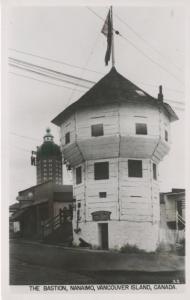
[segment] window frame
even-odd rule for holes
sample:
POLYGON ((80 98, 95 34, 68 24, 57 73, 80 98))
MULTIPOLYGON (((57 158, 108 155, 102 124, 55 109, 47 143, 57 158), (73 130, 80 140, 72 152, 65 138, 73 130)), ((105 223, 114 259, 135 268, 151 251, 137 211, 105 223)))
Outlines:
POLYGON ((148 130, 147 123, 143 123, 137 122, 139 123, 135 123, 135 131, 136 135, 148 135, 148 130), (144 128, 141 127, 144 126, 144 128))
POLYGON ((164 135, 164 139, 167 143, 169 139, 169 137, 168 130, 166 129, 165 128, 164 135))
MULTIPOLYGON (((70 142, 70 132, 69 131, 65 133, 65 145, 69 144, 70 142)), ((60 162, 56 161, 56 164, 60 162)))
POLYGON ((82 166, 77 166, 79 167, 76 167, 75 175, 76 185, 78 185, 82 183, 82 166), (77 174, 77 173, 80 169, 80 174, 77 174))
POLYGON ((95 137, 104 136, 104 128, 103 123, 100 123, 96 124, 92 124, 91 127, 91 137, 95 137), (94 131, 99 130, 102 132, 99 134, 94 131), (95 128, 99 126, 100 127, 101 125, 101 129, 99 128, 100 129, 95 128))
POLYGON ((107 161, 103 161, 105 162, 98 162, 94 163, 94 180, 108 180, 110 176, 109 175, 109 162, 107 161), (101 165, 103 166, 103 163, 106 167, 106 171, 104 171, 105 173, 102 173, 104 174, 102 177, 102 174, 101 165))
POLYGON ((152 165, 153 175, 153 179, 156 180, 157 180, 157 166, 154 162, 152 165))
POLYGON ((99 198, 107 198, 107 192, 99 192, 99 198))
POLYGON ((128 177, 133 178, 143 178, 143 160, 140 160, 128 159, 128 177), (140 171, 138 170, 137 169, 139 163, 140 167, 140 171), (132 165, 132 164, 136 164, 136 166, 135 167, 133 166, 132 165), (141 174, 136 174, 139 172, 141 174), (136 167, 136 169, 135 168, 136 167))

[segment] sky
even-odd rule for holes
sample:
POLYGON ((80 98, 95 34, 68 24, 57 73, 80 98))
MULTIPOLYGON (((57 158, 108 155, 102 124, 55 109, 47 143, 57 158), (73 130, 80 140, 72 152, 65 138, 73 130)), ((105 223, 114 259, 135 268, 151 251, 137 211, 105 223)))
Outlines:
MULTIPOLYGON (((111 65, 105 67, 104 58, 106 47, 106 40, 101 30, 108 11, 108 7, 48 7, 41 7, 17 7, 8 9, 7 21, 8 56, 76 76, 96 82, 110 71, 111 65)), ((159 84, 163 85, 164 98, 166 102, 171 100, 183 103, 185 102, 185 82, 184 78, 185 58, 185 25, 184 10, 179 7, 113 7, 114 28, 120 32, 123 37, 115 36, 115 51, 116 69, 124 76, 153 96, 157 97, 159 84)), ((41 145, 46 128, 50 127, 55 138, 55 142, 59 144, 59 128, 52 124, 51 120, 88 90, 47 78, 9 66, 8 75, 9 127, 10 141, 9 145, 10 175, 10 203, 14 202, 19 191, 36 184, 36 170, 30 163, 31 150, 35 150, 37 146, 41 145)), ((185 124, 185 112, 182 105, 169 102, 179 116, 179 121, 172 123, 172 144, 170 154, 160 163, 159 170, 160 191, 168 191, 172 188, 185 188, 185 142, 184 138, 185 124)), ((64 184, 71 183, 71 174, 64 169, 64 184)))

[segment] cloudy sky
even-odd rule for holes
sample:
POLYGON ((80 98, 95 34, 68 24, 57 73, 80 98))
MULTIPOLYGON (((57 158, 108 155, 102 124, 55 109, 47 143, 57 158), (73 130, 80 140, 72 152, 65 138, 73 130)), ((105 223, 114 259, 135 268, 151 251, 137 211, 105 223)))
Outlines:
MULTIPOLYGON (((157 96, 159 84, 163 85, 165 101, 172 105, 180 120, 172 124, 172 148, 169 154, 160 165, 160 181, 161 191, 169 191, 172 187, 184 188, 184 150, 185 146, 184 137, 184 107, 185 97, 184 74, 185 48, 185 27, 184 12, 181 7, 114 7, 114 27, 120 32, 123 37, 115 36, 115 50, 116 68, 120 73, 153 96, 157 96), (171 100, 181 102, 172 104, 171 100)), ((88 79, 96 82, 109 71, 111 66, 105 67, 104 58, 106 47, 106 38, 100 33, 108 11, 108 7, 48 7, 17 7, 9 9, 7 17, 8 39, 8 56, 14 58, 58 71, 88 79)), ((55 137, 55 141, 59 144, 59 129, 49 122, 68 105, 77 100, 87 89, 43 77, 39 75, 10 66, 8 75, 9 91, 9 112, 10 122, 9 126, 10 140, 10 169, 11 203, 15 201, 18 191, 29 187, 36 183, 35 167, 30 166, 30 156, 31 150, 35 150, 37 145, 40 145, 46 128, 50 127, 55 137)), ((64 170, 64 183, 71 183, 71 175, 64 170)))

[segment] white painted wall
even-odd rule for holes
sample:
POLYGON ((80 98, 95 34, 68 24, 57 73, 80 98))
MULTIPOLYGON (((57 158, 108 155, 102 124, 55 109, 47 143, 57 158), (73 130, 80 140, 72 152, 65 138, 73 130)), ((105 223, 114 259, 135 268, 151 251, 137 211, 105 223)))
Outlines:
POLYGON ((151 158, 154 154, 155 160, 160 161, 168 152, 171 141, 170 136, 170 126, 168 116, 164 114, 163 110, 148 103, 140 103, 130 102, 100 107, 86 108, 78 111, 66 120, 65 120, 61 126, 61 140, 64 158, 73 166, 85 160, 118 157, 124 157, 151 158), (91 125, 99 124, 99 123, 103 124, 104 130, 104 135, 99 137, 91 137, 91 125), (148 135, 136 135, 135 126, 136 123, 147 123, 148 135), (70 131, 70 143, 65 146, 65 134, 70 131), (165 130, 167 130, 169 141, 165 142, 165 130))
POLYGON ((92 220, 92 212, 103 210, 111 212, 111 218, 108 222, 109 232, 109 244, 111 248, 120 247, 128 243, 139 247, 148 251, 154 251, 158 245, 160 214, 158 174, 158 164, 169 151, 170 141, 169 118, 164 114, 163 110, 150 104, 144 103, 140 104, 133 101, 125 103, 99 107, 87 108, 78 111, 63 123, 61 127, 63 154, 66 160, 72 165, 73 171, 73 182, 74 196, 76 199, 76 209, 73 220, 73 229, 77 227, 76 220, 77 210, 80 209, 80 219, 78 224, 81 229, 80 233, 74 233, 74 242, 78 243, 79 236, 91 244, 99 246, 99 236, 97 222, 92 220), (128 176, 128 159, 141 159, 143 164, 143 178, 133 178, 128 176), (103 180, 94 180, 94 163, 104 161, 109 162, 109 179, 103 180), (96 137, 91 137, 91 125, 102 123, 104 127, 104 136, 96 137), (136 135, 135 126, 136 123, 146 123, 148 135, 136 135), (76 185, 76 167, 82 166, 82 183, 76 185), (64 146, 65 135, 71 129, 71 143, 64 146), (157 180, 153 180, 153 161, 157 166, 157 180), (107 198, 99 198, 99 192, 107 192, 107 198), (169 138, 169 142, 165 142, 165 129, 167 129, 169 138), (79 202, 81 207, 77 208, 79 202))

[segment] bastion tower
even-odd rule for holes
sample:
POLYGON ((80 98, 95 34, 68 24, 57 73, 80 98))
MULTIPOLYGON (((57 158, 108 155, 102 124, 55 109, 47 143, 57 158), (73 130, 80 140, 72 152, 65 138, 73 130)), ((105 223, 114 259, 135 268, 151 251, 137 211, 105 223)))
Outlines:
POLYGON ((178 119, 176 114, 169 105, 163 101, 162 87, 159 88, 158 100, 151 96, 118 73, 113 66, 109 73, 104 77, 77 101, 69 106, 55 118, 52 122, 60 127, 62 150, 65 162, 72 168, 73 176, 73 191, 76 202, 73 220, 73 229, 74 243, 79 244, 80 238, 93 245, 104 249, 119 248, 127 244, 136 246, 147 251, 155 251, 159 241, 159 225, 160 217, 159 198, 158 167, 159 163, 169 151, 171 142, 170 133, 170 123, 178 119))

